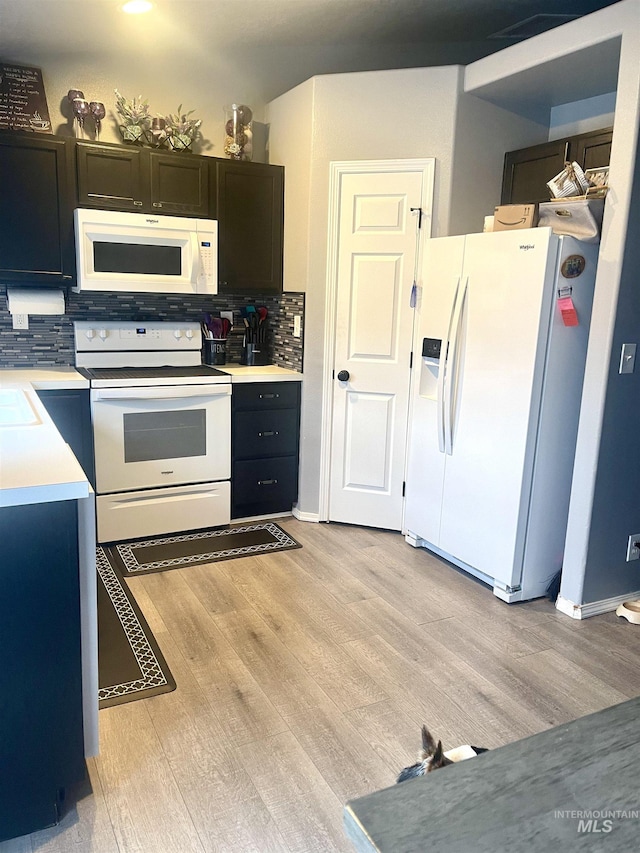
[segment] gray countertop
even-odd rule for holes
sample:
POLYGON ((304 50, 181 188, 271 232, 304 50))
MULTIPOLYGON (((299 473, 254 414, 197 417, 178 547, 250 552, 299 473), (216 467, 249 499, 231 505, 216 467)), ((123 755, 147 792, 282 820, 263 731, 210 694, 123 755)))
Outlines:
POLYGON ((390 853, 530 853, 556 851, 629 851, 640 848, 640 697, 492 751, 352 801, 345 806, 344 825, 356 851, 390 853))

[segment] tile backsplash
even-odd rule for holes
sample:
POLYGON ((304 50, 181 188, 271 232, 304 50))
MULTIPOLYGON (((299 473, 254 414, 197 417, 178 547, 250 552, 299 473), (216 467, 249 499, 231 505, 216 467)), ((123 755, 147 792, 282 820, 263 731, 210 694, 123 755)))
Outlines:
POLYGON ((30 315, 28 330, 14 330, 7 306, 5 286, 0 285, 0 368, 74 365, 73 321, 77 320, 94 321, 98 324, 102 320, 127 320, 144 321, 157 320, 202 321, 204 313, 215 313, 221 310, 234 310, 234 327, 227 341, 227 363, 239 362, 244 328, 239 310, 247 304, 264 305, 268 310, 268 342, 271 348, 273 364, 299 371, 303 369, 304 309, 304 293, 287 292, 277 296, 258 297, 222 296, 213 297, 151 294, 107 293, 100 292, 79 294, 69 291, 65 298, 66 314, 58 316, 30 315), (293 337, 295 315, 301 315, 301 337, 293 337))

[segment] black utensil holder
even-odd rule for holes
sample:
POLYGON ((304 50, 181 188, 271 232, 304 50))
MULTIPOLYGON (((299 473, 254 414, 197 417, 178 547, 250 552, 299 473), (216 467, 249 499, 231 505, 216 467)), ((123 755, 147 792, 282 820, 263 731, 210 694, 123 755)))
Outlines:
POLYGON ((209 365, 226 365, 226 339, 205 339, 204 344, 204 364, 209 365))
POLYGON ((245 343, 243 347, 240 364, 249 366, 258 365, 262 366, 270 364, 271 361, 267 347, 265 343, 245 343))

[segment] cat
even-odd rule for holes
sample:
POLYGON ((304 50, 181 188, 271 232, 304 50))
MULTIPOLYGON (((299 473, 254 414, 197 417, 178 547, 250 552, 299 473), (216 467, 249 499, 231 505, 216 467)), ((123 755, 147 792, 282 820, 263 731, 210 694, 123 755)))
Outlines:
POLYGON ((418 762, 402 770, 395 781, 399 783, 411 778, 418 777, 437 769, 464 759, 487 751, 487 749, 473 746, 463 747, 448 751, 447 755, 443 750, 442 743, 439 739, 437 743, 424 724, 422 730, 422 749, 418 757, 418 762), (454 757, 447 757, 453 755, 454 757))

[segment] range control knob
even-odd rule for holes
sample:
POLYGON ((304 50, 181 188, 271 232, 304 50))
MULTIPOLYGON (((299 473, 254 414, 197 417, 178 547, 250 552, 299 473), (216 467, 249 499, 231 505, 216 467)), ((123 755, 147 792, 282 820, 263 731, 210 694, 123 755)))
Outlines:
POLYGON ((108 337, 108 330, 103 328, 98 331, 98 334, 101 339, 104 340, 108 337))
POLYGON ((185 333, 187 339, 191 340, 193 337, 193 332, 191 329, 187 329, 185 333))
POLYGON ((178 341, 182 336, 182 332, 180 329, 176 329, 175 331, 174 329, 174 336, 178 341))
POLYGON ((92 340, 95 336, 95 330, 91 329, 87 329, 89 330, 86 330, 85 335, 87 339, 92 340))

